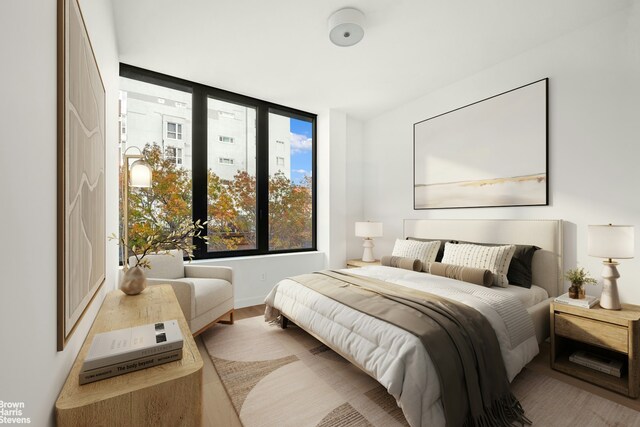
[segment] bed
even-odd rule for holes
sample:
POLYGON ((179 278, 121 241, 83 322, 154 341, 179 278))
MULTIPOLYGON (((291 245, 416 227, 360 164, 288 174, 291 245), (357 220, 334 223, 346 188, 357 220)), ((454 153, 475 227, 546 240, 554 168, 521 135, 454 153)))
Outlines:
MULTIPOLYGON (((377 279, 411 289, 425 290, 428 285, 427 292, 457 300, 481 313, 496 332, 509 383, 538 352, 538 344, 548 336, 549 302, 562 291, 562 220, 404 220, 404 238, 451 239, 483 243, 536 245, 542 249, 536 251, 532 261, 532 289, 509 287, 499 289, 479 287, 443 277, 389 267, 374 266, 348 271, 358 276, 377 279)), ((289 319, 380 382, 397 401, 411 426, 445 426, 445 418, 440 393, 440 383, 430 355, 416 336, 379 319, 362 313, 301 285, 294 280, 286 279, 277 284, 265 300, 269 311, 281 313, 284 319, 289 319)))

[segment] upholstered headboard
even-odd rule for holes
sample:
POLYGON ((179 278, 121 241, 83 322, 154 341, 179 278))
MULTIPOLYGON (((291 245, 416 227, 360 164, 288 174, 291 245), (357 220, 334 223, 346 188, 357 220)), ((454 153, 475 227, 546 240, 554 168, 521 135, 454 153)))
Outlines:
POLYGON ((404 237, 413 237, 435 239, 446 239, 470 241, 481 243, 523 244, 539 246, 541 250, 536 251, 532 263, 533 284, 546 289, 550 296, 556 296, 563 293, 562 228, 562 220, 449 220, 427 219, 418 220, 406 219, 404 223, 404 237))

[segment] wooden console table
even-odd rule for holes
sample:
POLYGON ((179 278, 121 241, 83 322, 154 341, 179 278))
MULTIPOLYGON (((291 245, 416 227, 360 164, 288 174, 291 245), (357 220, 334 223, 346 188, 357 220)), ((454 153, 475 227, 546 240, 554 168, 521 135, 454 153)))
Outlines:
POLYGON ((127 296, 118 289, 107 295, 76 359, 56 403, 56 417, 58 426, 200 426, 202 418, 202 378, 203 362, 175 295, 170 285, 154 285, 135 296, 127 296), (177 319, 184 337, 183 358, 180 360, 84 385, 79 385, 79 374, 82 364, 96 333, 172 319, 177 319))

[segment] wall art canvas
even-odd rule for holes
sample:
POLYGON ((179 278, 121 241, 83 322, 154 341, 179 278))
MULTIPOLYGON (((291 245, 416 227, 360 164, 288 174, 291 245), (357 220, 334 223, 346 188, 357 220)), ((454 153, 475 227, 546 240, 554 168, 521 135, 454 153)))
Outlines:
POLYGON ((548 150, 547 109, 548 78, 518 88, 425 120, 414 124, 414 209, 459 208, 483 207, 548 205, 548 181, 547 154, 548 150))
POLYGON ((62 350, 73 332, 75 327, 105 280, 106 259, 105 206, 105 90, 80 9, 77 0, 58 0, 58 351, 62 350))

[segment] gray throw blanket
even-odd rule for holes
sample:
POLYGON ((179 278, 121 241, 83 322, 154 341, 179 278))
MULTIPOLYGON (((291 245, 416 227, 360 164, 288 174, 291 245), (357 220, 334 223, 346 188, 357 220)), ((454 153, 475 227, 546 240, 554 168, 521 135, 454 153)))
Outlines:
POLYGON ((419 338, 431 357, 440 381, 441 395, 447 426, 465 426, 491 427, 512 426, 514 422, 530 424, 520 404, 510 390, 497 338, 493 329, 484 316, 474 309, 458 302, 423 292, 409 289, 378 280, 336 271, 323 271, 290 278, 307 287, 351 308, 392 324, 413 334, 419 338))

